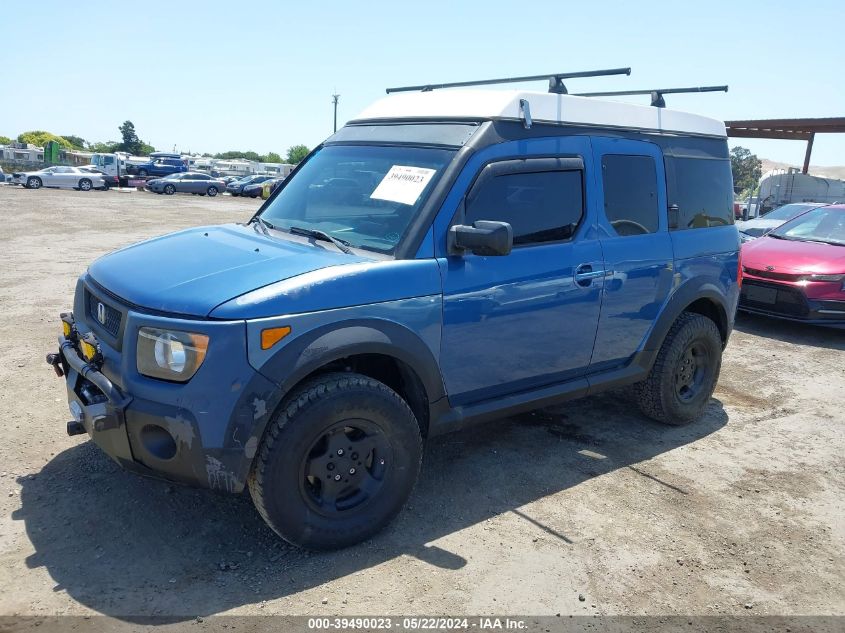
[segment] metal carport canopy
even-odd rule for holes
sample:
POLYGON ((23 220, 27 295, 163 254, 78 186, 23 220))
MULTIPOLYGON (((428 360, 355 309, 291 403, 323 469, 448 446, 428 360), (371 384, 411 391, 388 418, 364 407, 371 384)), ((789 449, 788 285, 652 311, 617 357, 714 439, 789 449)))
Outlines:
POLYGON ((808 141, 802 172, 806 174, 809 167, 814 138, 816 133, 845 133, 845 117, 833 117, 829 118, 770 119, 758 120, 737 120, 725 122, 728 137, 800 140, 808 141))

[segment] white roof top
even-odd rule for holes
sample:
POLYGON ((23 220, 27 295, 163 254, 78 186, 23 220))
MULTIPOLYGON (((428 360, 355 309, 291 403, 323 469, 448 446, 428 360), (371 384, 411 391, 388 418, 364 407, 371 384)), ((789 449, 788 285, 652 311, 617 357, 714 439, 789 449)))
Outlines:
POLYGON ((484 119, 503 118, 516 119, 521 118, 519 105, 522 98, 528 101, 532 120, 539 122, 569 123, 576 125, 584 125, 655 130, 726 137, 725 125, 723 121, 679 111, 587 97, 549 93, 502 90, 487 90, 445 89, 426 92, 409 92, 390 95, 373 103, 353 120, 435 118, 457 118, 484 119))

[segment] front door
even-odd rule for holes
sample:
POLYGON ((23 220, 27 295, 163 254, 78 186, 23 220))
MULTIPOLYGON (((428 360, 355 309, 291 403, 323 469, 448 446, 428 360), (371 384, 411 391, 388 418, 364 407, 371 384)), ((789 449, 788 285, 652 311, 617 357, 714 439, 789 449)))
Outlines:
POLYGON ((458 182, 478 176, 450 223, 468 225, 480 220, 509 222, 513 228, 514 248, 507 256, 480 256, 467 252, 459 256, 440 256, 444 300, 441 367, 450 401, 455 407, 562 382, 584 374, 589 366, 599 316, 603 271, 601 248, 594 231, 594 205, 586 177, 591 162, 589 138, 536 139, 493 146, 471 159, 458 182))
POLYGON ((598 227, 606 268, 601 314, 591 368, 592 372, 624 365, 643 344, 671 292, 673 280, 673 248, 668 230, 665 174, 662 154, 658 146, 649 142, 621 139, 593 137, 596 189, 599 202, 598 227))

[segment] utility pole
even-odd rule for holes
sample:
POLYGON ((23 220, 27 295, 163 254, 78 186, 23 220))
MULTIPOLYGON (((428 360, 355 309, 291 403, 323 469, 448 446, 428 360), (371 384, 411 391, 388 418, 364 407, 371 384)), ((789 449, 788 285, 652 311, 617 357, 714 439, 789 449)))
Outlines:
POLYGON ((338 103, 340 95, 338 94, 333 94, 332 97, 334 108, 334 120, 333 131, 336 132, 337 130, 337 111, 338 103))

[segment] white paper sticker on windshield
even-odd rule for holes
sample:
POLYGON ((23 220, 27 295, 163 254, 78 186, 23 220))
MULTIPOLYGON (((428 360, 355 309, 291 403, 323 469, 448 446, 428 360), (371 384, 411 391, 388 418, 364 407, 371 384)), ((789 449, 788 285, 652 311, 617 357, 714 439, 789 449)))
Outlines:
POLYGON ((370 198, 396 202, 408 205, 413 205, 437 170, 417 167, 393 165, 370 196, 370 198))

